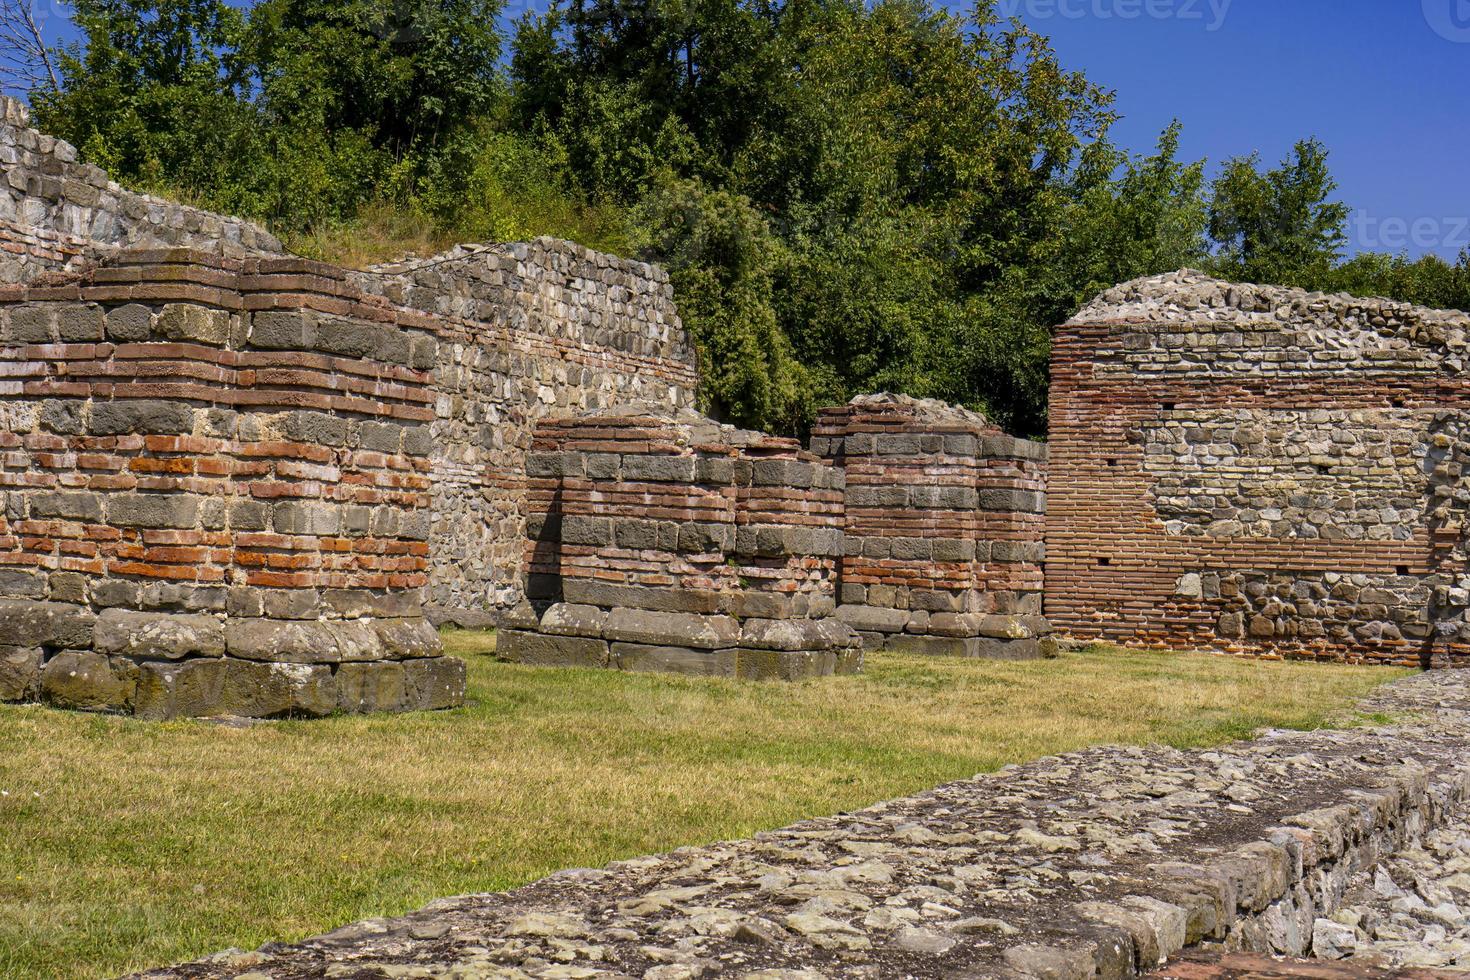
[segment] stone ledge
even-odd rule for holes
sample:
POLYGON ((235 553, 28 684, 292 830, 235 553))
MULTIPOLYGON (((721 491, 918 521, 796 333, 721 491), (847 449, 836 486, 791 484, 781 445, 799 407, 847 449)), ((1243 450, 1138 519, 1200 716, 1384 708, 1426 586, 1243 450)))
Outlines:
POLYGON ((576 667, 755 680, 789 680, 861 673, 863 664, 863 650, 853 647, 789 650, 740 647, 704 648, 674 643, 640 643, 503 628, 498 639, 497 656, 508 661, 537 667, 576 667))
POLYGON ((227 980, 247 968, 283 980, 334 975, 683 977, 720 974, 750 980, 897 976, 1076 980, 1138 976, 1192 943, 1300 954, 1311 940, 1299 925, 1335 902, 1342 879, 1467 805, 1470 774, 1470 674, 1441 671, 1393 684, 1363 702, 1362 709, 1410 719, 1396 727, 1271 734, 1256 741, 1191 752, 1159 748, 1097 748, 1044 759, 871 808, 726 842, 557 875, 513 892, 443 899, 403 918, 369 920, 299 944, 267 946, 257 953, 228 951, 187 966, 142 974, 152 980, 227 980))

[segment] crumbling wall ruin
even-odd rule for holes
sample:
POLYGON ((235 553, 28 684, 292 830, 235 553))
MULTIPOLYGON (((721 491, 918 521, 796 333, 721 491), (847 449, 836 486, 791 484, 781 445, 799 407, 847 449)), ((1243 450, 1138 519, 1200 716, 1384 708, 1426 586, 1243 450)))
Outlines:
POLYGON ((1389 302, 1223 283, 1184 271, 1111 289, 1056 332, 1053 361, 1046 612, 1055 625, 1074 635, 1159 647, 1213 647, 1234 652, 1404 664, 1459 662, 1467 650, 1465 519, 1465 355, 1470 316, 1389 302))
POLYGON ((823 410, 813 431, 812 449, 845 471, 845 545, 841 568, 840 617, 861 633, 870 647, 919 653, 981 657, 1029 657, 1039 655, 1050 628, 1042 616, 1046 447, 1006 435, 982 415, 934 401, 882 394, 855 398, 847 405, 823 410))
POLYGON ((527 664, 665 671, 723 677, 792 679, 860 671, 863 651, 855 634, 835 616, 838 566, 843 542, 843 473, 802 450, 795 441, 721 426, 697 414, 631 406, 540 423, 528 463, 532 515, 526 547, 529 601, 506 619, 499 653, 527 664))

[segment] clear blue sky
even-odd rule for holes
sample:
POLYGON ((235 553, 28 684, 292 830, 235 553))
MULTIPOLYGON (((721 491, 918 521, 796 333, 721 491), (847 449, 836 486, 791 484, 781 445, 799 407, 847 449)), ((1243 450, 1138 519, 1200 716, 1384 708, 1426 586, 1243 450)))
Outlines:
MULTIPOLYGON (((1151 149, 1160 131, 1176 116, 1184 123, 1183 150, 1189 159, 1207 158, 1213 166, 1228 157, 1258 150, 1267 164, 1279 163, 1299 137, 1318 136, 1329 148, 1342 199, 1356 209, 1350 227, 1351 248, 1419 254, 1430 250, 1453 258, 1470 238, 1470 0, 996 0, 1001 7, 1052 38, 1062 62, 1115 92, 1122 119, 1113 133, 1118 144, 1139 152, 1151 149)), ((70 36, 60 0, 38 0, 53 35, 70 36)), ((544 7, 545 0, 508 0, 509 14, 544 7)))
POLYGON ((1148 149, 1173 117, 1184 123, 1183 151, 1190 159, 1207 158, 1212 164, 1258 149, 1267 163, 1279 163, 1298 138, 1316 135, 1328 146, 1341 198, 1356 210, 1349 230, 1353 248, 1453 256, 1470 240, 1470 0, 999 0, 1001 6, 1051 38, 1062 62, 1115 92, 1122 119, 1114 131, 1117 143, 1135 150, 1148 149))

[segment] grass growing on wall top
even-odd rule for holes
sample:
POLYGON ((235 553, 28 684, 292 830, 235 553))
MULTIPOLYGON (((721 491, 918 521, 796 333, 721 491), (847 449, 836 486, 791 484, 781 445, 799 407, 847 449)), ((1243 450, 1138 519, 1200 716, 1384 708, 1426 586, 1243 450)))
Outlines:
POLYGON ((1325 724, 1371 688, 1401 673, 1382 669, 1241 661, 1221 657, 1092 651, 1048 662, 991 663, 870 654, 866 676, 781 684, 516 667, 489 659, 493 638, 452 632, 449 647, 469 660, 469 706, 445 713, 262 723, 238 729, 197 722, 154 724, 26 706, 0 710, 0 977, 101 977, 239 946, 303 937, 364 916, 400 914, 442 895, 508 888, 554 871, 750 833, 899 796, 1015 762, 1098 743, 1216 744, 1265 726, 1308 728, 1325 724))

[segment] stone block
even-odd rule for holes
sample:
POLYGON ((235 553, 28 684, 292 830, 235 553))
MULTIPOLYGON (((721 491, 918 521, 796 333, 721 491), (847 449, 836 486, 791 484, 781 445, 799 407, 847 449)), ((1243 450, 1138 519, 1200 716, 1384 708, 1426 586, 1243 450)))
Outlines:
POLYGON ((43 403, 39 418, 42 427, 51 432, 63 435, 81 435, 85 430, 86 402, 71 400, 52 400, 43 403))
POLYGON ((225 344, 229 338, 229 315, 221 311, 212 310, 193 304, 176 303, 164 305, 154 324, 156 332, 169 340, 216 345, 225 344))
POLYGON ((118 343, 144 342, 149 340, 152 331, 153 313, 148 307, 137 304, 130 304, 107 311, 105 319, 106 335, 108 339, 118 343))
POLYGON ((695 649, 681 646, 653 645, 617 642, 611 645, 612 665, 621 670, 636 672, 654 672, 713 677, 735 677, 737 673, 737 659, 735 650, 695 649))
POLYGON ((31 515, 33 519, 53 519, 72 520, 97 523, 102 520, 103 509, 101 500, 97 494, 81 492, 42 492, 29 495, 31 515))
POLYGON ((336 672, 337 711, 356 714, 384 711, 393 712, 405 710, 408 706, 407 672, 401 662, 371 662, 341 665, 336 672))
POLYGON ((1009 640, 984 637, 947 637, 907 634, 893 634, 888 637, 883 646, 883 650, 926 656, 938 656, 977 659, 1012 660, 1040 659, 1044 655, 1040 642, 1034 638, 1009 640))
POLYGON ((572 603, 557 603, 548 608, 541 618, 539 628, 542 633, 557 636, 577 636, 601 638, 608 618, 608 613, 599 607, 572 603))
POLYGON ((107 609, 98 616, 94 632, 94 648, 100 653, 150 660, 179 660, 188 657, 222 657, 225 652, 224 629, 220 620, 210 616, 137 612, 121 609, 107 609))
POLYGON ((616 607, 610 612, 603 632, 607 639, 641 644, 684 646, 702 649, 716 649, 734 646, 740 638, 740 627, 737 621, 727 616, 660 612, 616 607))
POLYGON ((326 664, 384 659, 382 644, 371 624, 358 622, 342 623, 315 621, 280 621, 265 619, 230 618, 224 624, 226 649, 229 656, 250 661, 307 664, 326 664))
POLYGON ((101 308, 94 305, 61 307, 58 316, 58 339, 64 343, 89 343, 103 341, 105 318, 101 308))
POLYGON ((85 651, 62 651, 47 661, 42 670, 40 684, 42 699, 55 707, 78 710, 125 712, 132 709, 139 668, 132 661, 85 651))
POLYGON ((467 684, 467 668, 465 662, 457 657, 441 657, 404 661, 404 667, 407 695, 407 705, 410 710, 442 710, 461 706, 464 702, 467 684))
POLYGON ((349 423, 347 419, 321 412, 298 411, 287 413, 282 419, 280 428, 283 435, 292 441, 323 446, 342 446, 346 444, 349 430, 349 423))
POLYGON ((564 636, 551 636, 522 630, 502 630, 498 637, 496 654, 498 658, 528 666, 606 668, 610 665, 608 644, 600 639, 564 636))
POLYGON ((222 659, 199 659, 176 663, 147 663, 140 665, 134 712, 139 719, 158 721, 179 718, 205 717, 220 714, 224 698, 225 677, 229 664, 222 659))
POLYGON ((250 343, 255 347, 276 350, 309 350, 315 348, 316 314, 293 311, 264 311, 253 314, 250 333, 250 343))
POLYGON ((623 460, 623 479, 627 481, 654 482, 692 483, 695 479, 696 471, 696 460, 692 457, 682 456, 626 455, 623 460))
POLYGON ((425 618, 381 618, 373 621, 372 626, 377 635, 383 654, 387 659, 412 659, 437 657, 443 654, 443 643, 438 633, 425 618))
POLYGON ((670 589, 636 586, 615 585, 587 579, 567 578, 561 583, 565 601, 611 608, 622 607, 655 611, 712 614, 720 609, 721 595, 713 591, 690 589, 670 589))
POLYGON ((34 700, 39 694, 43 652, 40 648, 28 648, 0 646, 0 702, 14 702, 34 700))
POLYGON ((804 619, 782 620, 750 619, 743 622, 739 645, 743 648, 796 651, 819 651, 852 646, 855 634, 847 624, 839 620, 820 620, 804 619))
POLYGON ((811 651, 737 650, 737 677, 750 680, 783 680, 790 681, 862 672, 863 652, 858 648, 847 650, 811 651))
POLYGON ((89 649, 92 645, 95 616, 89 610, 76 605, 16 599, 12 600, 0 600, 0 637, 9 645, 24 647, 43 647, 63 649, 89 649))
POLYGON ((116 526, 155 529, 178 529, 195 527, 198 521, 200 498, 191 495, 168 494, 124 493, 109 496, 106 503, 107 521, 116 526))
POLYGON ((194 425, 194 409, 187 403, 140 399, 92 403, 90 408, 89 429, 92 434, 101 436, 133 434, 174 435, 191 433, 194 425))
POLYGON ((48 594, 48 581, 45 575, 37 571, 21 569, 0 568, 0 596, 9 598, 44 599, 48 594))
POLYGON ((874 606, 845 604, 838 606, 836 616, 854 629, 862 631, 889 633, 901 632, 907 627, 910 617, 910 611, 874 606))

